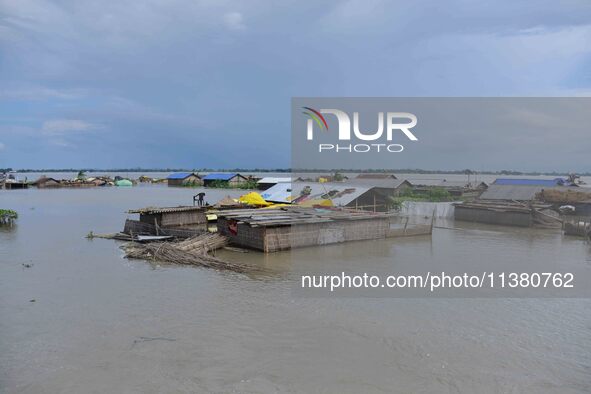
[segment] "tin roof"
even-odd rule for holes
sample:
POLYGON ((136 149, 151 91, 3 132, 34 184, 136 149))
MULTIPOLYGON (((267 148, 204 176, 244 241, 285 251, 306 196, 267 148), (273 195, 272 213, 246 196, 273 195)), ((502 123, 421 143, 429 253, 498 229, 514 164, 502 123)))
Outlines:
POLYGON ((536 194, 540 192, 544 187, 535 185, 507 185, 492 184, 488 188, 480 197, 480 199, 487 200, 509 200, 526 201, 533 200, 536 194))
POLYGON ((322 183, 312 182, 286 182, 282 183, 278 183, 260 194, 267 201, 281 203, 303 203, 310 200, 331 200, 334 206, 345 206, 353 201, 369 190, 374 186, 344 183, 336 183, 326 182, 322 183))
POLYGON ((271 202, 282 203, 291 203, 292 182, 282 182, 276 184, 268 189, 261 193, 261 197, 267 201, 271 202))
POLYGON ((168 176, 167 179, 173 179, 171 180, 178 179, 184 179, 192 175, 195 175, 196 177, 196 174, 189 172, 179 172, 177 173, 173 173, 168 176))
POLYGON ((410 182, 404 179, 384 178, 356 178, 346 184, 355 185, 367 187, 373 187, 391 189, 396 189, 405 184, 410 187, 413 185, 410 182))
POLYGON ((233 178, 239 175, 238 173, 210 173, 203 177, 203 180, 217 180, 228 181, 233 178))
POLYGON ((581 190, 577 187, 558 186, 548 187, 536 185, 505 185, 492 184, 488 188, 480 197, 480 199, 497 200, 507 200, 528 201, 536 199, 536 194, 541 192, 543 190, 557 190, 561 191, 574 190, 574 191, 581 190))
POLYGON ((170 213, 177 212, 196 211, 205 210, 205 208, 196 206, 179 206, 177 207, 149 207, 132 210, 129 210, 128 213, 133 214, 137 213, 142 214, 149 214, 170 213))
POLYGON ((358 220, 388 220, 393 215, 386 213, 378 213, 339 208, 313 208, 293 207, 289 206, 276 209, 247 209, 223 211, 218 214, 218 218, 223 218, 242 222, 252 227, 271 227, 304 224, 358 220))
POLYGON ((289 177, 265 177, 257 181, 257 183, 264 184, 268 184, 275 183, 273 184, 280 183, 291 182, 293 178, 289 177))
POLYGON ((439 179, 428 179, 410 178, 406 179, 414 186, 442 187, 445 188, 472 188, 487 187, 486 183, 477 181, 473 182, 453 180, 439 179))

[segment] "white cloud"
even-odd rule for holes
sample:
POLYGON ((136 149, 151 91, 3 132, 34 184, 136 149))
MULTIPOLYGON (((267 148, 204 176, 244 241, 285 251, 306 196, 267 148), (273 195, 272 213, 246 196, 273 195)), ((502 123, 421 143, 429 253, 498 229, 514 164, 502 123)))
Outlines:
POLYGON ((44 122, 41 130, 43 134, 50 135, 62 135, 72 133, 84 132, 93 130, 97 128, 97 126, 87 122, 81 120, 71 119, 58 119, 56 120, 49 120, 44 122))
POLYGON ((86 93, 81 89, 53 89, 40 86, 32 87, 8 89, 0 91, 0 100, 47 100, 52 99, 71 100, 83 98, 86 93))
POLYGON ((0 142, 0 151, 4 150, 6 146, 5 145, 4 143, 0 142))
POLYGON ((224 23, 228 29, 235 30, 240 30, 245 29, 246 26, 244 25, 243 20, 243 16, 241 13, 237 12, 229 12, 231 13, 226 13, 223 18, 224 19, 224 23))

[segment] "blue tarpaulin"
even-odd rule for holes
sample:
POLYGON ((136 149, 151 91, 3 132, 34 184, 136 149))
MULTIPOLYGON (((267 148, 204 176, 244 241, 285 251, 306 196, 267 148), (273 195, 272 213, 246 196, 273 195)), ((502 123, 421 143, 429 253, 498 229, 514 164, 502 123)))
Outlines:
POLYGON ((181 172, 177 173, 173 173, 168 176, 167 179, 184 179, 192 175, 192 173, 186 172, 181 172))
POLYGON ((212 173, 203 177, 203 180, 215 180, 228 181, 238 175, 237 173, 212 173))

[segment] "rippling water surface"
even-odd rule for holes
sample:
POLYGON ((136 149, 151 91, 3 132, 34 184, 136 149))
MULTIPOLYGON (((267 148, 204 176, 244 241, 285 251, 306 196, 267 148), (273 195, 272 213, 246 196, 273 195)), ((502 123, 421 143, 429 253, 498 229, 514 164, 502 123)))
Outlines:
MULTIPOLYGON (((267 276, 249 276, 190 267, 155 266, 145 262, 125 260, 116 241, 83 238, 91 230, 99 234, 121 230, 128 209, 146 206, 190 204, 194 189, 140 186, 132 188, 113 188, 0 191, 0 207, 18 210, 20 217, 15 228, 0 230, 0 391, 11 393, 184 393, 207 392, 225 393, 310 392, 330 393, 411 392, 442 393, 587 393, 591 391, 591 300, 585 299, 426 299, 368 298, 306 298, 293 295, 290 271, 294 268, 288 253, 269 254, 225 252, 223 257, 263 265, 271 271, 267 276)), ((338 269, 337 262, 370 266, 414 257, 484 259, 494 264, 496 249, 500 258, 508 252, 526 256, 537 253, 590 265, 591 247, 580 239, 563 239, 559 232, 465 226, 460 230, 436 229, 432 237, 360 242, 305 250, 329 270, 338 269)), ((205 190, 209 201, 242 192, 205 190)))

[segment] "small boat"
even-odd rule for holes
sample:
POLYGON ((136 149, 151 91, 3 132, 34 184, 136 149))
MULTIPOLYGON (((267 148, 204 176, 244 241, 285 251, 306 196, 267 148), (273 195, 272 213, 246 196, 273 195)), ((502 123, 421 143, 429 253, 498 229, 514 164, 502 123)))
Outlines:
POLYGON ((172 236, 163 236, 143 235, 137 235, 137 241, 140 242, 144 242, 142 243, 148 242, 159 241, 171 239, 174 237, 172 236))

